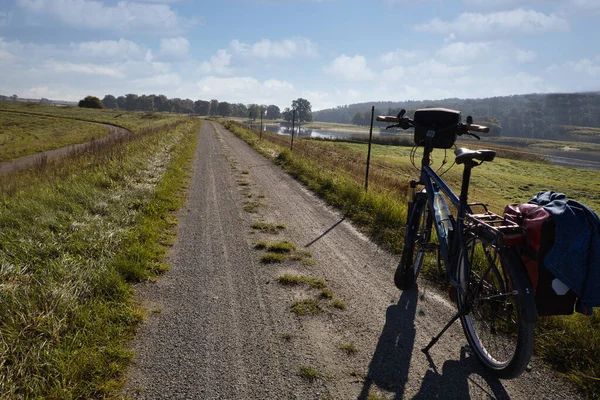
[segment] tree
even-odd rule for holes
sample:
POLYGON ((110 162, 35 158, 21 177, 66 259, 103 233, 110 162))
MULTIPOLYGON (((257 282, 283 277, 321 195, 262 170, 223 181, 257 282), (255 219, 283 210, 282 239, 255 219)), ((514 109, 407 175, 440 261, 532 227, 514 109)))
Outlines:
POLYGON ((172 106, 170 100, 164 95, 154 96, 154 102, 156 110, 160 112, 171 112, 172 110, 171 111, 172 106))
POLYGON ((154 95, 146 96, 148 95, 143 95, 138 98, 139 105, 139 109, 143 111, 146 111, 151 112, 155 111, 155 105, 154 101, 155 99, 154 95))
POLYGON ((223 117, 227 117, 231 115, 231 105, 227 102, 220 102, 218 106, 218 115, 220 115, 223 117))
POLYGON ((126 94, 125 99, 125 109, 131 111, 133 111, 137 109, 138 105, 138 95, 134 94, 129 93, 131 94, 126 94))
POLYGON ((218 104, 219 104, 218 100, 214 99, 210 101, 210 115, 212 116, 216 116, 218 112, 218 104))
POLYGON ((202 116, 207 116, 209 115, 210 107, 210 102, 201 100, 197 100, 194 104, 194 110, 197 115, 202 116))
POLYGON ((117 100, 115 97, 115 96, 108 94, 110 95, 105 95, 105 96, 102 101, 103 104, 106 108, 110 109, 114 109, 118 108, 117 100))
POLYGON ((119 96, 117 99, 117 107, 120 109, 126 109, 126 98, 123 96, 119 96))
POLYGON ((353 117, 352 120, 352 124, 358 125, 362 125, 363 123, 363 113, 362 113, 359 111, 357 111, 353 117))
POLYGON ((288 122, 292 122, 293 116, 293 111, 288 107, 286 107, 282 113, 282 116, 284 120, 288 122))
POLYGON ((308 100, 302 98, 298 98, 292 102, 292 109, 296 109, 296 118, 299 123, 304 122, 312 122, 313 119, 312 114, 312 106, 308 100))
POLYGON ((87 108, 94 108, 101 109, 105 108, 101 101, 98 97, 92 96, 90 95, 79 101, 78 106, 78 107, 87 108))
POLYGON ((267 118, 273 120, 281 118, 281 112, 279 107, 275 105, 269 105, 267 108, 267 118))
POLYGON ((257 104, 249 104, 248 107, 249 118, 251 119, 255 119, 260 117, 261 109, 260 111, 260 106, 257 104))

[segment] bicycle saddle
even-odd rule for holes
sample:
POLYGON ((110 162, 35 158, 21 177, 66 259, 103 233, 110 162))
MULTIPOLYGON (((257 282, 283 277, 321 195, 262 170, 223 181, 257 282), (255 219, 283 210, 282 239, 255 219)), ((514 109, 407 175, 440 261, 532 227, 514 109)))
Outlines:
POLYGON ((467 161, 477 160, 482 161, 492 161, 495 157, 497 151, 491 150, 477 150, 473 151, 466 148, 457 148, 454 152, 456 156, 456 163, 461 164, 467 161))

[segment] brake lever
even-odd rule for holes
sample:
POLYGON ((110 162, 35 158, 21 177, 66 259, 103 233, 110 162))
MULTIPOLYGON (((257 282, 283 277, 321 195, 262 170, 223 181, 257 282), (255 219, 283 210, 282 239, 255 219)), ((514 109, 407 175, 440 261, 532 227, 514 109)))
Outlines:
POLYGON ((469 132, 467 132, 467 134, 474 137, 478 140, 481 140, 480 136, 476 134, 469 132))
POLYGON ((385 129, 388 130, 386 129, 401 127, 401 126, 398 122, 398 124, 391 125, 386 127, 385 129))

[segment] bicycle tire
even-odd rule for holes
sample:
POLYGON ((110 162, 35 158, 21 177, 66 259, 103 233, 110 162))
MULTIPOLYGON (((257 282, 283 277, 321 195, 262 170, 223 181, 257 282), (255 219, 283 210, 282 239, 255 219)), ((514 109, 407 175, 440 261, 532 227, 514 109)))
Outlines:
POLYGON ((400 262, 397 267, 394 276, 394 282, 397 288, 404 290, 409 289, 415 282, 423 262, 425 254, 425 247, 429 242, 431 238, 432 218, 427 206, 427 199, 424 193, 418 193, 415 196, 409 217, 407 221, 404 244, 400 262))
POLYGON ((524 268, 516 250, 497 246, 477 237, 472 237, 467 240, 466 247, 469 264, 465 263, 464 248, 459 253, 457 269, 457 280, 465 291, 462 295, 458 293, 457 299, 462 326, 472 351, 486 369, 499 378, 508 379, 516 378, 526 369, 533 351, 533 338, 536 315, 535 302, 531 285, 524 272, 524 268), (469 272, 467 265, 471 266, 469 272))

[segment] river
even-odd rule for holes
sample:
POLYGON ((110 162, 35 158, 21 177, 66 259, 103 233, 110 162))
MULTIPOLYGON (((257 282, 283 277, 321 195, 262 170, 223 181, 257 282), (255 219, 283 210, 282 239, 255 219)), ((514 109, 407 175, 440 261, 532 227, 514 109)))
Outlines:
MULTIPOLYGON (((593 151, 584 151, 570 148, 568 149, 552 149, 538 148, 536 149, 526 149, 532 153, 543 155, 554 165, 596 170, 600 170, 600 153, 593 151)), ((363 131, 345 130, 312 129, 302 128, 298 129, 297 126, 294 130, 296 137, 307 138, 314 138, 335 140, 348 139, 352 137, 361 136, 368 137, 368 134, 363 131)), ((264 125, 264 130, 281 135, 291 135, 292 127, 275 125, 264 125)), ((379 135, 379 130, 375 130, 373 135, 379 135)), ((253 124, 255 128, 257 124, 253 124)), ((518 148, 522 151, 524 149, 518 148)))

